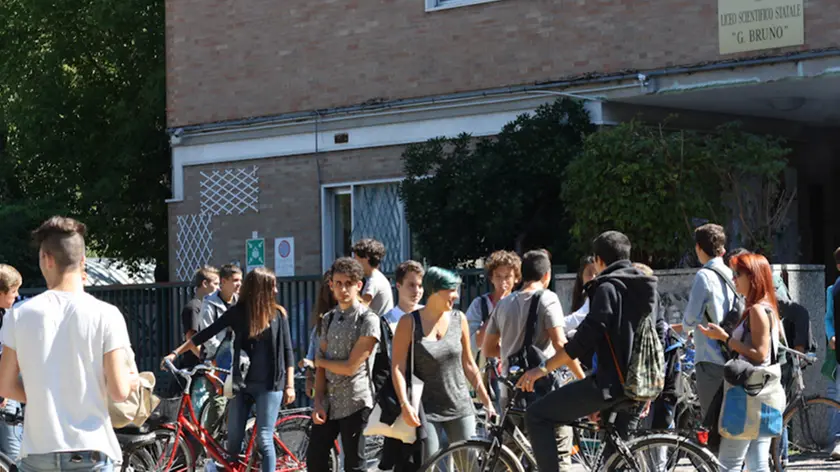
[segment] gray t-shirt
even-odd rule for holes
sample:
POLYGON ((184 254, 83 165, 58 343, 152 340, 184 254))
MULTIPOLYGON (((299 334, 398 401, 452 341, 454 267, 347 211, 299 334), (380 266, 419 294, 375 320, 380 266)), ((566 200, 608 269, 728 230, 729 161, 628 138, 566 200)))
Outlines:
POLYGON ((363 288, 362 295, 370 295, 372 299, 369 306, 370 309, 379 316, 382 316, 389 312, 394 306, 392 290, 389 280, 378 270, 374 270, 363 288))
MULTIPOLYGON (((486 332, 488 334, 501 336, 501 356, 504 372, 508 369, 508 357, 517 352, 522 346, 525 336, 526 324, 534 292, 523 292, 517 291, 499 301, 490 316, 486 332)), ((564 316, 561 304, 556 294, 548 290, 544 290, 540 298, 537 313, 537 330, 534 334, 534 344, 543 351, 548 358, 555 354, 550 338, 546 331, 550 328, 558 327, 562 328, 564 324, 564 316)))
MULTIPOLYGON (((326 327, 320 338, 320 351, 323 358, 330 360, 346 360, 361 337, 373 337, 380 340, 380 323, 376 315, 360 303, 356 303, 345 312, 338 307, 325 316, 326 327)), ((345 376, 326 371, 327 388, 326 407, 329 420, 345 418, 366 407, 371 409, 373 405, 370 372, 367 364, 372 361, 372 356, 369 361, 362 364, 352 376, 345 376)))

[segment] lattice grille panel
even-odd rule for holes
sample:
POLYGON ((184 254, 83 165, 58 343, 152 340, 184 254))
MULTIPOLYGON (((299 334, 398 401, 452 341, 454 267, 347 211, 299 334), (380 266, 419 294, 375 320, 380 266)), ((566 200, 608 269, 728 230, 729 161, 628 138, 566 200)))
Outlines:
POLYGON ((398 184, 387 184, 385 185, 367 185, 354 187, 354 218, 352 236, 352 240, 356 241, 363 238, 373 238, 382 242, 387 248, 386 256, 379 269, 386 273, 392 273, 396 267, 408 254, 406 224, 403 209, 399 199, 398 184))
POLYGON ((178 227, 176 257, 178 264, 176 275, 179 281, 190 280, 194 272, 202 265, 209 263, 212 257, 212 233, 211 226, 212 216, 208 214, 196 214, 192 215, 177 215, 177 223, 178 227))
POLYGON ((203 178, 200 183, 201 207, 201 213, 205 214, 218 215, 242 214, 249 211, 258 212, 259 194, 259 179, 257 174, 258 166, 252 166, 244 168, 233 168, 200 173, 203 178))

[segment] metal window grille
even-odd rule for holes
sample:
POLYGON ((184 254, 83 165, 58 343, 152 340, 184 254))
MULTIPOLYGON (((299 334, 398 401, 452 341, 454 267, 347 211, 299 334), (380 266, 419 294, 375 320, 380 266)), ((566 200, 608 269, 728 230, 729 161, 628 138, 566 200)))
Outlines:
POLYGON ((210 261, 213 253, 212 244, 212 231, 211 227, 212 215, 208 214, 195 214, 191 215, 177 215, 177 223, 178 227, 176 257, 178 265, 176 274, 179 280, 190 280, 195 270, 210 261))

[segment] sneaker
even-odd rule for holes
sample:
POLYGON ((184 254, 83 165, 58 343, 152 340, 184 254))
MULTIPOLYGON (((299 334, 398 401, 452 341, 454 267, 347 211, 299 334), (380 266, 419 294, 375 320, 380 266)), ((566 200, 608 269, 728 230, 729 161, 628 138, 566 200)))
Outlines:
POLYGON ((840 441, 836 441, 833 449, 831 452, 830 456, 832 460, 840 460, 840 441))

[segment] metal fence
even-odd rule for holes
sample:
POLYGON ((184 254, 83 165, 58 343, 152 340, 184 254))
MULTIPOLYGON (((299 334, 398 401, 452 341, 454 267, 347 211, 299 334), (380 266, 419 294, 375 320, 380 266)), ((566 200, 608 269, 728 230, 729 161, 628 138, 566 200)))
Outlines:
MULTIPOLYGON (((160 359, 184 341, 180 314, 182 309, 193 296, 194 290, 185 282, 156 284, 97 286, 86 287, 86 291, 97 298, 118 307, 125 317, 132 345, 135 352, 138 368, 142 371, 158 372, 160 359)), ((298 361, 305 356, 311 327, 311 315, 321 282, 321 275, 288 278, 278 278, 278 302, 286 308, 289 314, 292 340, 298 361)), ((489 289, 488 281, 481 269, 459 270, 462 280, 460 299, 460 309, 465 311, 473 299, 489 289)), ((21 289, 21 297, 25 299, 37 295, 46 289, 21 289)), ((394 300, 399 299, 394 286, 394 300)), ((562 271, 566 267, 556 267, 562 271)), ((393 282, 393 275, 389 279, 393 282)))

